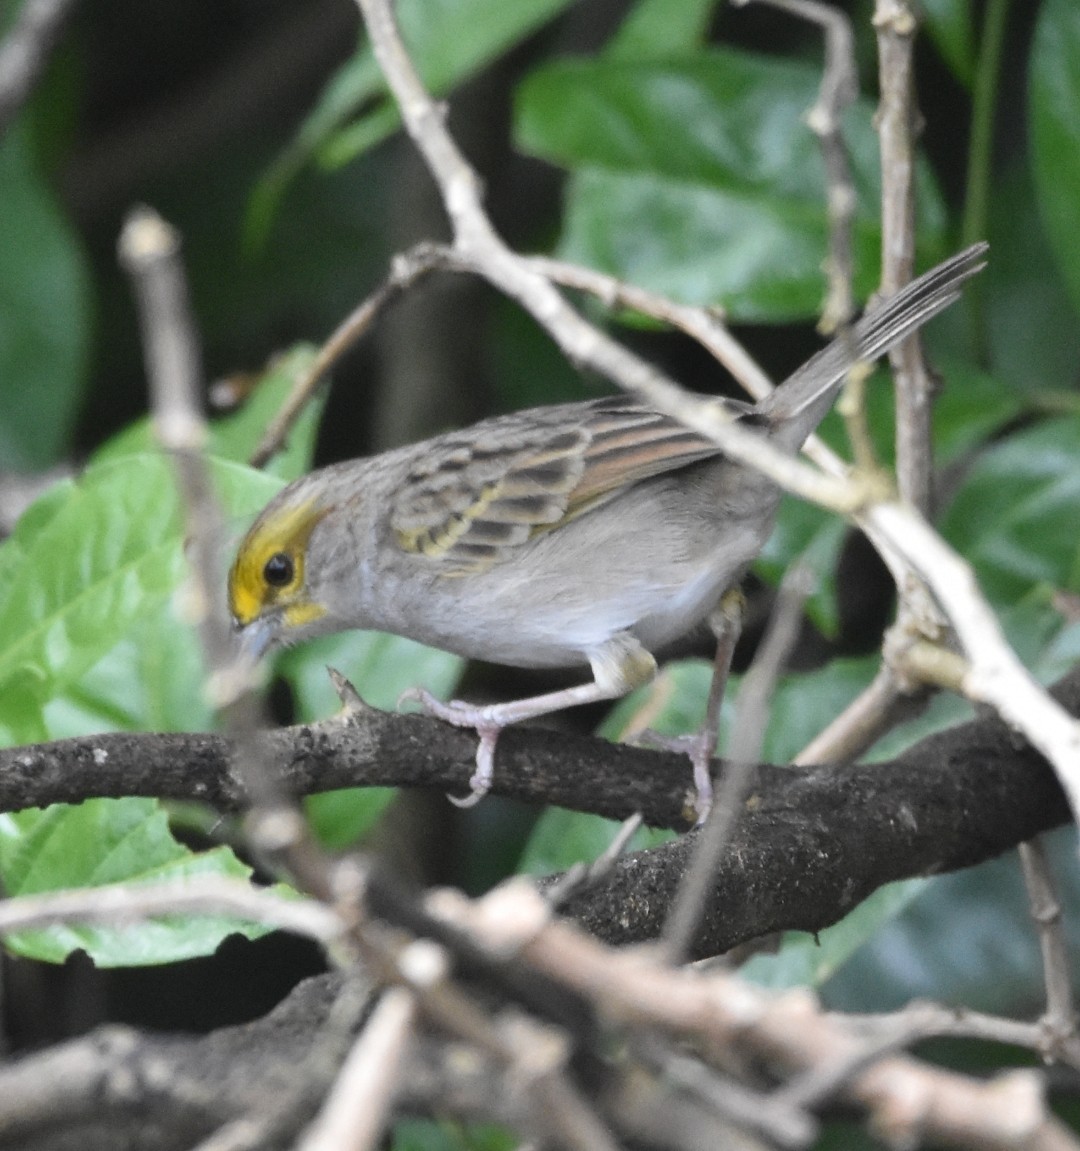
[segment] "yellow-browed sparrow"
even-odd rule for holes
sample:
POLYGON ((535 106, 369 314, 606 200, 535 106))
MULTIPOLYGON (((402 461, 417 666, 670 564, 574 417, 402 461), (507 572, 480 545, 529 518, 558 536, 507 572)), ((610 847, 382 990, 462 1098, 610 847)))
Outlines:
MULTIPOLYGON (((714 443, 634 399, 617 397, 533 409, 503 416, 380 455, 323 468, 287 486, 261 513, 241 544, 229 576, 229 604, 245 649, 256 658, 271 645, 353 628, 389 631, 468 657, 526 668, 591 667, 593 682, 531 698, 487 706, 439 702, 421 692, 412 693, 431 714, 480 734, 471 803, 490 789, 495 742, 502 727, 565 707, 621 696, 652 677, 657 667, 651 652, 678 638, 704 619, 758 555, 771 530, 781 492, 757 471, 726 459, 714 443)), ((830 343, 757 405, 730 402, 732 413, 775 445, 794 454, 828 411, 854 359, 873 361, 955 300, 963 283, 983 267, 986 245, 978 244, 944 262, 865 315, 855 326, 852 341, 830 343)), ((711 789, 707 768, 695 765, 700 811, 707 809, 711 789)))

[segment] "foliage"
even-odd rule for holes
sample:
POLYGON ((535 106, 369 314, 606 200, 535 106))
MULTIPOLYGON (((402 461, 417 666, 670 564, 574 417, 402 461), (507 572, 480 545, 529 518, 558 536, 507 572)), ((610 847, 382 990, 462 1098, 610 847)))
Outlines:
MULTIPOLYGON (((817 42, 802 39, 788 58, 740 45, 738 17, 702 0, 639 0, 598 52, 569 58, 546 39, 566 0, 418 0, 400 6, 423 72, 446 95, 513 49, 523 54, 513 92, 513 143, 566 176, 560 215, 529 224, 557 253, 689 302, 722 304, 734 319, 761 325, 812 320, 822 302, 826 222, 818 147, 802 121, 820 75, 817 42)), ((1028 662, 1048 677, 1075 656, 1076 632, 1060 618, 1055 592, 1080 593, 1075 507, 1080 496, 1080 419, 1074 386, 1080 284, 1080 11, 1071 0, 1043 0, 1028 58, 1007 65, 1028 75, 1026 148, 1013 147, 997 167, 974 156, 966 196, 983 195, 993 262, 984 284, 927 335, 943 379, 934 434, 945 477, 941 527, 970 562, 1028 662)), ((204 729, 215 721, 202 693, 200 659, 184 615, 183 533, 170 466, 155 451, 147 422, 139 420, 96 449, 78 480, 62 480, 29 509, 0 551, 0 732, 10 745, 99 730, 204 729)), ((39 468, 70 456, 80 409, 91 401, 90 349, 119 338, 95 311, 95 284, 85 247, 50 187, 65 146, 52 121, 68 106, 70 77, 59 69, 0 146, 0 456, 6 469, 39 468)), ((881 892, 817 942, 798 938, 748 967, 753 976, 777 984, 826 982, 837 1002, 856 1002, 869 986, 888 1004, 915 993, 948 997, 959 981, 949 961, 926 941, 964 906, 1002 939, 1023 930, 994 870, 881 892)), ((124 800, 0 816, 0 872, 7 893, 206 872, 247 874, 227 847, 194 851, 176 840, 167 810, 152 800, 124 800)), ((351 162, 374 197, 386 158, 375 146, 396 131, 397 119, 365 43, 331 79, 298 131, 262 160, 261 178, 236 173, 248 196, 245 228, 238 212, 206 229, 242 268, 244 242, 273 250, 272 225, 291 220, 333 183, 326 172, 351 162)), ((334 704, 321 667, 331 661, 376 705, 390 707, 411 683, 449 694, 461 670, 457 659, 388 637, 351 635, 285 654, 277 665, 302 719, 327 714, 334 704)), ((243 462, 312 349, 304 344, 279 361, 241 413, 216 422, 209 450, 219 498, 238 529, 284 480, 308 468, 315 452, 316 408, 264 474, 243 462)), ((199 921, 117 931, 41 931, 7 940, 19 952, 56 962, 81 947, 100 964, 160 963, 212 951, 238 925, 199 921)), ((796 556, 811 556, 818 579, 810 614, 829 637, 842 629, 837 567, 848 533, 817 510, 788 501, 757 573, 773 584, 796 556)), ((849 658, 783 680, 765 754, 785 759, 871 678, 873 660, 849 658)), ((860 196, 855 230, 856 286, 864 298, 876 281, 880 190, 870 85, 844 124, 860 196)), ((703 709, 707 668, 683 662, 614 710, 605 729, 612 736, 643 716, 663 731, 689 730, 703 709)), ((941 150, 919 158, 919 261, 927 264, 955 246, 968 212, 941 150)), ((963 94, 995 64, 982 53, 972 5, 961 0, 924 0, 930 47, 963 94)), ((551 811, 517 853, 524 870, 558 869, 602 850, 613 830, 601 820, 551 811)), ((500 305, 487 333, 503 372, 499 387, 506 403, 542 402, 546 387, 522 368, 552 355, 500 305)), ((343 848, 368 833, 390 796, 351 791, 311 801, 311 816, 327 844, 343 848)), ((979 967, 977 978, 1002 1012, 1030 999, 1038 972, 1028 954, 979 967)), ((882 756, 963 712, 944 699, 921 721, 890 737, 882 756)), ((890 395, 875 382, 869 412, 883 458, 890 459, 890 395)), ((328 249, 348 246, 344 222, 313 212, 328 249)), ((399 1147, 452 1145, 418 1128, 400 1134, 399 1147)), ((342 318, 337 299, 309 331, 314 339, 342 318)), ((931 123, 966 119, 959 104, 926 110, 931 123)), ((267 299, 300 275, 283 260, 267 299)), ((220 266, 193 258, 196 283, 220 266)), ((842 426, 831 418, 822 433, 842 446, 842 426)), ((560 400, 581 382, 559 376, 560 400)), ((633 338, 642 338, 640 318, 626 317, 633 338)), ((950 136, 954 158, 967 144, 950 136)))

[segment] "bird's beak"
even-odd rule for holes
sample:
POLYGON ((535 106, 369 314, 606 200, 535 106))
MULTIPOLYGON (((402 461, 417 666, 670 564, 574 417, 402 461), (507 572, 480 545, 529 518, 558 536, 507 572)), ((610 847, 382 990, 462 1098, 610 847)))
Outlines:
POLYGON ((245 625, 236 627, 241 659, 251 667, 255 666, 275 640, 278 630, 277 621, 275 617, 261 616, 245 625))

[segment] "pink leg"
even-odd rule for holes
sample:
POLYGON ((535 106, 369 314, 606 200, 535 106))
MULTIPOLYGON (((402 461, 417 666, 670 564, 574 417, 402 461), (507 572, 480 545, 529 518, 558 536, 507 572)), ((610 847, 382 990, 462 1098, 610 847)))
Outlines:
POLYGON ((417 702, 427 714, 458 727, 474 729, 479 737, 475 771, 470 780, 470 794, 462 798, 447 796, 458 807, 472 807, 490 791, 493 775, 493 759, 498 738, 504 728, 514 723, 558 711, 568 707, 613 698, 594 682, 525 699, 490 705, 472 705, 463 701, 441 702, 424 689, 412 688, 403 693, 398 702, 417 702))
POLYGON ((693 767, 693 778, 696 794, 695 807, 698 825, 704 822, 712 805, 713 791, 711 768, 718 740, 718 725, 733 653, 741 631, 744 600, 740 591, 733 589, 725 594, 708 620, 717 642, 704 721, 696 732, 679 736, 667 736, 651 731, 642 732, 637 742, 687 755, 693 767))
POLYGON ((441 702, 423 689, 413 688, 403 693, 398 702, 416 701, 427 714, 456 726, 474 729, 479 737, 475 771, 470 780, 470 794, 464 798, 448 797, 458 806, 471 807, 491 789, 494 753, 500 732, 509 725, 571 707, 620 697, 655 675, 656 666, 652 656, 629 634, 619 633, 589 655, 594 677, 593 682, 520 700, 488 705, 472 705, 463 701, 441 702))

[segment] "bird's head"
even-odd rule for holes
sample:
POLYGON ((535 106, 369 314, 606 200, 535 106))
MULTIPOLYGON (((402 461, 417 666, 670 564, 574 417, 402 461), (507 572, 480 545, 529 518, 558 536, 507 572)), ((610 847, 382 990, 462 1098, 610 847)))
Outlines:
POLYGON ((280 493, 260 515, 242 540, 228 577, 228 604, 245 653, 254 661, 275 643, 292 643, 329 630, 327 605, 321 590, 318 529, 333 508, 320 503, 301 482, 280 493))

